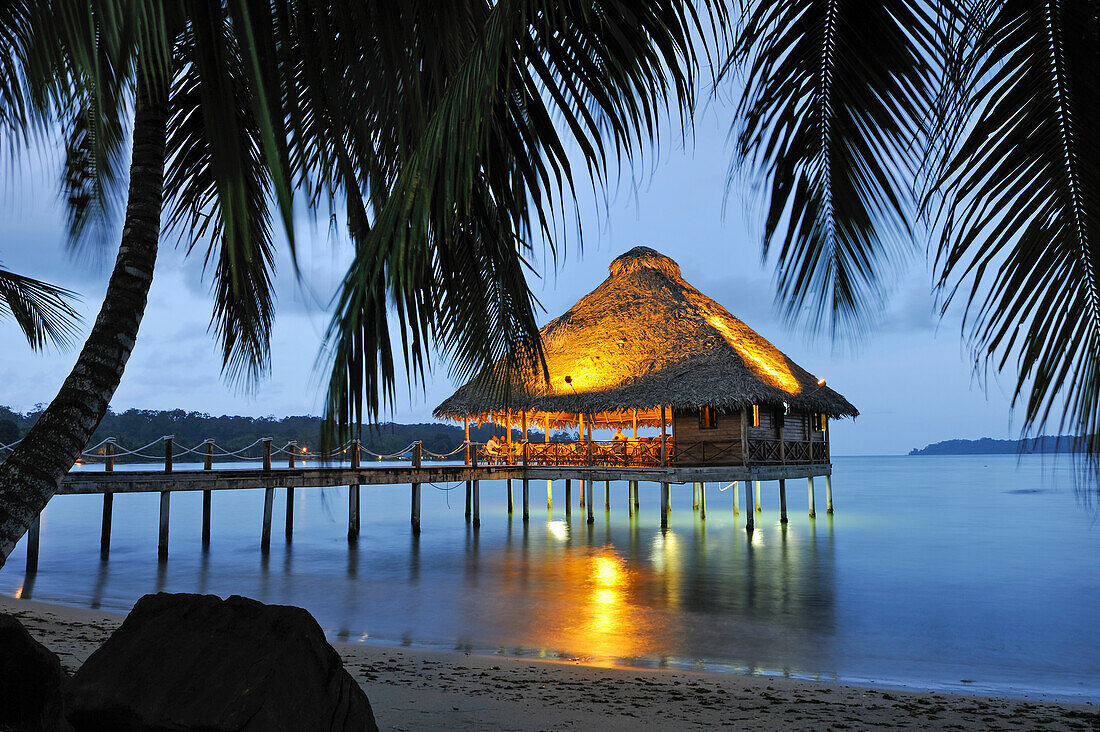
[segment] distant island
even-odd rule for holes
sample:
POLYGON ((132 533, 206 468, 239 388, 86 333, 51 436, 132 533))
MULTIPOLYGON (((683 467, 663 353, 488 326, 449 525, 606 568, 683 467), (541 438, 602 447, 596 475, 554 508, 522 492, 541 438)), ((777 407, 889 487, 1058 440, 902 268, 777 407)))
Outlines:
POLYGON ((975 440, 954 439, 930 444, 923 448, 914 448, 907 455, 911 455, 1010 454, 1055 453, 1065 453, 1078 452, 1074 436, 1044 436, 1030 439, 1002 440, 987 438, 975 440))

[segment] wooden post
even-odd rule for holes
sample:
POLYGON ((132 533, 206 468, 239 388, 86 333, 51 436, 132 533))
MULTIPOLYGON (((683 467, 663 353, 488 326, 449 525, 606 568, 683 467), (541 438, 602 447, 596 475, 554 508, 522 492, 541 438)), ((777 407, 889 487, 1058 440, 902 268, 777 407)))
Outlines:
POLYGON ((593 505, 593 480, 586 481, 587 486, 587 524, 594 524, 593 505))
POLYGON ((827 513, 829 515, 833 514, 832 487, 831 489, 831 475, 826 475, 825 478, 827 513))
POLYGON ((665 423, 666 413, 666 409, 664 405, 662 405, 660 414, 661 426, 661 467, 663 468, 667 467, 666 427, 665 423))
POLYGON ((698 512, 699 508, 699 488, 700 484, 697 482, 693 482, 693 510, 698 512))
MULTIPOLYGON (((472 499, 474 482, 471 479, 466 482, 466 495, 465 516, 467 523, 471 522, 472 516, 472 499)), ((471 466, 476 469, 477 465, 477 453, 475 449, 472 454, 471 462, 471 466)))
POLYGON ((548 511, 552 511, 553 507, 552 484, 551 480, 546 480, 547 496, 547 507, 548 511))
MULTIPOLYGON (((166 491, 161 493, 160 500, 160 520, 158 550, 158 561, 163 562, 167 561, 168 555, 170 498, 170 492, 166 491)), ((173 458, 174 436, 164 436, 165 448, 165 473, 171 473, 173 469, 173 458)))
POLYGON ((35 516, 28 530, 26 565, 25 574, 32 575, 37 572, 39 560, 40 542, 40 532, 41 514, 35 516))
POLYGON ((174 436, 170 436, 163 437, 165 444, 165 472, 170 474, 173 470, 173 456, 174 436))
POLYGON ((808 492, 808 496, 809 518, 816 518, 814 487, 814 477, 810 475, 807 479, 808 492))
POLYGON ((264 496, 263 518, 261 540, 261 552, 266 553, 270 550, 271 532, 271 528, 273 509, 274 487, 265 487, 264 496))
MULTIPOLYGON (((357 542, 360 531, 360 489, 358 483, 349 486, 349 505, 348 532, 347 536, 349 543, 357 542)), ((351 445, 351 468, 356 469, 360 468, 361 453, 360 449, 361 444, 359 439, 354 439, 351 445)))
POLYGON ((168 555, 169 531, 170 492, 165 491, 160 494, 160 520, 158 550, 158 561, 163 562, 167 561, 168 555))
POLYGON ((529 521, 529 481, 525 476, 522 481, 522 519, 525 523, 529 521))
POLYGON ((739 484, 735 480, 731 485, 733 496, 733 512, 735 517, 739 515, 739 484))
MULTIPOLYGON (((411 522, 413 531, 416 535, 420 533, 421 519, 421 484, 418 482, 413 482, 411 492, 411 522)), ((412 458, 412 466, 415 471, 419 471, 422 463, 422 443, 418 441, 414 444, 412 458)))
POLYGON ((298 449, 298 444, 296 440, 290 440, 288 443, 288 469, 294 469, 296 466, 296 457, 298 449))
POLYGON ((633 481, 634 493, 634 507, 636 513, 640 507, 639 500, 639 481, 633 481))
POLYGON ((272 468, 272 437, 266 437, 262 439, 262 453, 263 457, 262 464, 262 469, 266 472, 270 472, 272 468))
POLYGON ((549 413, 546 413, 545 418, 544 444, 548 444, 550 441, 550 418, 549 413))
POLYGON ((782 525, 788 523, 786 504, 786 500, 785 479, 779 479, 779 486, 780 508, 780 521, 782 525))
MULTIPOLYGON (((294 492, 292 487, 286 487, 285 529, 284 533, 286 541, 292 541, 293 530, 294 492)), ((294 469, 296 466, 296 457, 298 453, 298 444, 296 440, 290 440, 288 444, 288 469, 294 469)))
MULTIPOLYGON (((103 499, 101 534, 101 544, 100 551, 102 560, 107 559, 110 551, 113 509, 113 492, 104 492, 103 499)), ((114 456, 115 442, 114 438, 108 438, 105 447, 105 472, 114 472, 114 456)))
POLYGON ((605 487, 605 512, 610 511, 610 498, 611 496, 610 483, 609 479, 604 481, 605 487))
POLYGON ((513 480, 510 478, 506 480, 507 506, 507 513, 509 517, 513 515, 513 480))
POLYGON ((527 411, 521 411, 521 421, 523 436, 523 441, 525 444, 528 440, 528 428, 527 411))
POLYGON ((668 527, 669 506, 670 496, 670 488, 668 483, 661 482, 661 528, 664 529, 668 527))
POLYGON ((628 509, 628 517, 633 518, 635 515, 635 502, 634 497, 635 485, 635 481, 627 481, 628 493, 627 499, 628 509))
POLYGON ((566 478, 565 481, 565 514, 568 519, 571 514, 571 479, 566 478))
MULTIPOLYGON (((203 496, 202 519, 202 543, 205 548, 210 544, 211 527, 211 514, 212 490, 203 490, 203 496)), ((204 470, 212 470, 214 442, 214 438, 207 438, 205 441, 204 470)))
MULTIPOLYGON (((471 498, 470 502, 471 508, 471 521, 474 528, 480 527, 480 501, 479 497, 480 489, 480 481, 476 479, 472 481, 470 493, 471 498)), ((475 450, 472 456, 472 466, 476 469, 478 465, 478 460, 477 451, 475 450)))
MULTIPOLYGON (((471 452, 470 439, 469 418, 464 416, 464 435, 465 465, 471 465, 471 452)), ((467 511, 467 518, 469 518, 469 511, 467 511)), ((469 485, 468 487, 468 493, 469 491, 469 485)))
POLYGON ((746 518, 746 530, 751 533, 754 529, 754 512, 752 509, 753 502, 752 487, 752 481, 745 480, 744 483, 745 488, 746 518))
POLYGON ((633 439, 636 440, 638 439, 638 410, 634 408, 633 413, 633 439))
POLYGON ((699 501, 700 509, 700 520, 705 522, 706 516, 706 505, 705 482, 703 482, 698 484, 699 501))
POLYGON ((755 512, 761 512, 761 482, 757 480, 758 481, 753 481, 753 485, 755 493, 755 512))

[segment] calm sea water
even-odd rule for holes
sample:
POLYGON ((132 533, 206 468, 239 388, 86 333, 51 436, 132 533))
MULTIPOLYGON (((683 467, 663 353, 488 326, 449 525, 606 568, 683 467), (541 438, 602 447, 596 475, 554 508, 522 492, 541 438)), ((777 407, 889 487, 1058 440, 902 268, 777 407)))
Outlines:
POLYGON ((214 493, 213 544, 204 552, 200 542, 201 494, 172 495, 170 560, 157 564, 158 497, 150 494, 120 495, 115 500, 113 547, 109 561, 100 562, 98 550, 100 496, 66 496, 53 499, 43 517, 40 568, 35 578, 24 577, 25 539, 0 572, 0 593, 123 612, 144 593, 162 591, 238 594, 309 609, 334 639, 585 660, 590 663, 697 668, 958 691, 1100 701, 1100 560, 1096 514, 1075 495, 1071 463, 1049 457, 963 456, 836 458, 833 483, 836 514, 825 517, 823 480, 817 479, 818 519, 808 519, 805 481, 788 481, 789 526, 779 527, 777 483, 764 483, 763 513, 750 540, 744 529, 744 514, 734 518, 732 491, 711 483, 705 523, 692 511, 690 486, 674 486, 670 530, 659 531, 658 486, 642 484, 640 516, 628 520, 625 483, 611 483, 611 512, 603 511, 603 483, 596 483, 596 525, 589 527, 576 504, 566 520, 563 482, 554 483, 554 509, 546 510, 546 482, 532 482, 532 517, 527 526, 519 519, 520 482, 514 484, 517 514, 508 520, 504 482, 481 483, 482 528, 476 533, 465 524, 463 485, 423 486, 423 534, 410 532, 408 486, 362 487, 362 536, 354 549, 346 541, 347 488, 295 490, 295 534, 288 544, 281 533, 287 492, 277 491, 272 548, 265 558, 259 549, 263 491, 214 493))

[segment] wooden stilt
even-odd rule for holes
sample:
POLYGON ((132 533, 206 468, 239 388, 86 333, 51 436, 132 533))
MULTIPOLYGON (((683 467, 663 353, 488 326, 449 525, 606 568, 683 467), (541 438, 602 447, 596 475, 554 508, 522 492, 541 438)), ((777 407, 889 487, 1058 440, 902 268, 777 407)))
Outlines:
MULTIPOLYGON (((412 530, 414 534, 419 534, 421 527, 421 485, 418 481, 411 484, 411 520, 412 530)), ((412 459, 412 466, 414 470, 419 471, 422 464, 422 445, 419 441, 414 444, 412 459)))
POLYGON ((168 556, 169 534, 170 492, 166 491, 161 493, 160 498, 160 517, 158 551, 158 561, 162 562, 167 561, 168 556))
POLYGON ((761 482, 757 480, 758 481, 753 481, 753 485, 755 493, 755 512, 761 512, 761 482))
MULTIPOLYGON (((358 484, 348 485, 349 495, 349 507, 347 539, 349 543, 357 543, 360 531, 360 488, 358 484)), ((361 444, 359 439, 352 440, 350 461, 352 469, 360 468, 361 452, 361 444)))
POLYGON ((28 530, 27 550, 26 561, 26 574, 31 575, 37 572, 39 560, 40 543, 41 515, 39 514, 33 520, 28 530))
POLYGON ((610 504, 611 491, 610 486, 610 481, 604 481, 605 493, 605 512, 609 512, 611 507, 610 504))
POLYGON ((826 501, 827 507, 826 505, 827 514, 833 514, 833 502, 832 498, 831 475, 825 475, 826 501))
MULTIPOLYGON (((203 493, 202 522, 202 543, 204 547, 209 547, 211 531, 211 514, 212 492, 206 489, 203 493)), ((213 438, 208 438, 205 443, 204 470, 212 470, 214 442, 213 438)))
POLYGON ((466 481, 465 489, 465 518, 468 524, 471 519, 471 511, 472 493, 473 481, 466 481))
POLYGON ((565 479, 565 514, 568 519, 571 514, 571 479, 565 479))
POLYGON ((808 514, 810 518, 816 518, 815 504, 814 477, 810 475, 807 479, 808 493, 808 514))
POLYGON ((507 512, 510 517, 513 513, 513 483, 512 479, 506 479, 507 505, 507 512))
POLYGON ((473 480, 473 515, 472 524, 474 528, 479 528, 481 523, 480 519, 480 515, 479 480, 473 480))
POLYGON ((593 505, 593 487, 594 481, 588 479, 587 484, 587 524, 594 524, 593 505))
POLYGON ((754 529, 754 511, 752 510, 753 500, 753 494, 752 482, 746 480, 744 481, 745 491, 745 497, 746 509, 745 513, 746 517, 746 530, 751 533, 754 529))
POLYGON ((705 483, 699 483, 698 486, 700 520, 705 521, 706 517, 706 504, 705 483))
POLYGON ((668 483, 661 483, 661 528, 668 528, 670 493, 670 488, 668 483))
POLYGON ((733 512, 735 517, 739 515, 739 485, 736 481, 731 484, 731 486, 733 497, 733 512))
POLYGON ((786 504, 786 492, 785 479, 779 479, 779 486, 780 508, 780 521, 782 525, 788 523, 786 504))
POLYGON ((285 538, 288 542, 292 540, 294 519, 294 489, 290 487, 285 488, 286 493, 285 538))
POLYGON ((271 529, 273 510, 274 487, 269 487, 265 489, 264 499, 263 518, 261 541, 261 551, 267 553, 270 549, 271 529))
POLYGON ((522 481, 522 520, 525 522, 529 521, 529 480, 525 477, 522 481))
MULTIPOLYGON (((101 559, 107 559, 110 551, 113 510, 113 493, 105 492, 103 498, 103 506, 101 532, 101 545, 100 549, 101 559)), ((109 438, 105 446, 105 472, 114 472, 114 454, 115 442, 113 438, 109 438)))
POLYGON ((552 484, 551 479, 546 481, 547 493, 547 509, 552 511, 553 507, 552 484))
POLYGON ((693 510, 698 512, 699 508, 699 488, 700 484, 696 481, 693 485, 693 510))
POLYGON ((627 484, 628 493, 627 497, 628 511, 628 517, 633 518, 635 515, 635 502, 634 497, 635 485, 635 481, 628 481, 627 484))
POLYGON ((637 513, 640 506, 639 499, 639 481, 632 481, 634 490, 634 505, 635 513, 637 513))

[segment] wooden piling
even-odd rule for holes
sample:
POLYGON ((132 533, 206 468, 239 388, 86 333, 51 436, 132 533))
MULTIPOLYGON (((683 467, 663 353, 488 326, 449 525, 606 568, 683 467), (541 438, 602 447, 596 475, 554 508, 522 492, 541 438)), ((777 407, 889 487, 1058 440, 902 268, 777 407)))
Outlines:
POLYGON ((826 510, 829 515, 833 514, 833 506, 831 482, 831 475, 825 475, 826 501, 826 510))
POLYGON ((571 479, 566 478, 565 481, 565 514, 568 519, 571 514, 571 479))
POLYGON ((32 575, 37 572, 39 560, 40 543, 41 515, 39 514, 33 520, 28 530, 26 565, 25 574, 32 575))
POLYGON ((700 507, 699 512, 701 521, 705 521, 706 517, 706 504, 705 483, 698 483, 699 505, 700 507))
MULTIPOLYGON (((203 494, 202 519, 202 543, 204 547, 208 546, 210 542, 211 530, 211 513, 212 491, 204 489, 203 494)), ((213 438, 206 438, 205 443, 204 470, 212 470, 214 442, 213 438)))
MULTIPOLYGON (((101 559, 107 559, 110 551, 113 513, 113 492, 104 492, 103 499, 101 534, 101 545, 100 549, 101 559)), ((105 447, 105 472, 114 472, 114 456, 115 442, 114 438, 108 438, 105 447)))
POLYGON ((746 518, 746 530, 751 533, 754 529, 754 511, 752 510, 753 502, 753 491, 752 482, 746 480, 744 483, 745 488, 746 518))
POLYGON ((699 483, 694 481, 693 486, 693 511, 699 511, 699 483))
POLYGON ((808 493, 808 514, 810 518, 816 518, 815 504, 814 477, 810 475, 807 479, 808 493))
POLYGON ((480 517, 479 480, 473 480, 473 515, 472 524, 474 528, 479 528, 481 524, 480 517))
POLYGON ((529 480, 525 477, 522 481, 522 520, 527 523, 529 519, 529 480))
POLYGON ((753 486, 755 493, 755 511, 759 513, 762 510, 761 505, 761 482, 757 480, 758 481, 753 481, 753 486))
POLYGON ((507 512, 508 516, 513 516, 513 482, 510 478, 506 480, 507 506, 507 512))
POLYGON ((287 542, 291 542, 293 534, 294 512, 294 489, 290 487, 286 487, 285 531, 285 538, 287 542))
POLYGON ((165 491, 160 494, 160 517, 158 551, 158 561, 163 562, 168 560, 169 530, 170 492, 165 491))
POLYGON ((594 524, 593 503, 593 485, 594 481, 588 479, 587 484, 587 524, 594 524))
MULTIPOLYGON (((419 534, 421 526, 421 484, 418 482, 412 484, 411 493, 411 519, 412 529, 415 534, 419 534)), ((414 470, 420 470, 422 461, 422 445, 419 441, 414 444, 412 459, 412 466, 414 470)))
POLYGON ((639 481, 633 481, 634 495, 634 505, 635 513, 637 513, 640 505, 639 500, 639 481))
POLYGON ((635 516, 634 487, 634 481, 627 481, 627 487, 628 493, 627 497, 628 511, 628 517, 632 518, 635 516))
POLYGON ((266 487, 264 493, 264 497, 263 518, 261 540, 261 552, 266 553, 270 550, 271 532, 273 509, 274 487, 266 487))
POLYGON ((611 507, 610 504, 611 491, 610 488, 610 481, 604 481, 605 493, 605 512, 609 512, 611 507))
MULTIPOLYGON (((349 505, 348 528, 347 536, 349 543, 356 543, 360 532, 360 488, 358 484, 348 485, 349 493, 349 505)), ((360 468, 361 452, 361 444, 359 439, 354 439, 351 445, 351 468, 356 469, 360 468)))
POLYGON ((295 468, 296 462, 296 457, 298 450, 298 444, 296 440, 290 440, 288 443, 288 447, 287 451, 288 455, 288 468, 292 469, 295 468))
POLYGON ((552 511, 553 507, 552 484, 551 479, 546 481, 547 487, 547 507, 548 511, 552 511))
POLYGON ((661 483, 661 528, 663 529, 668 527, 669 508, 670 496, 670 487, 668 483, 661 483))
POLYGON ((272 437, 262 438, 262 456, 263 454, 262 467, 263 471, 270 472, 272 468, 272 437))
POLYGON ((732 490, 733 498, 733 513, 735 517, 739 515, 739 485, 737 481, 734 481, 730 486, 732 490))
POLYGON ((788 523, 786 503, 786 492, 785 479, 779 479, 780 516, 780 523, 784 524, 788 523))
MULTIPOLYGON (((163 562, 167 561, 168 555, 169 531, 170 491, 163 491, 160 498, 160 519, 158 549, 158 561, 163 562)), ((164 436, 165 450, 164 469, 167 474, 173 471, 174 436, 164 436)))
MULTIPOLYGON (((466 481, 465 519, 469 524, 472 519, 472 501, 474 481, 466 481)), ((469 463, 473 468, 477 467, 478 463, 476 450, 474 450, 471 457, 471 462, 469 463)))

